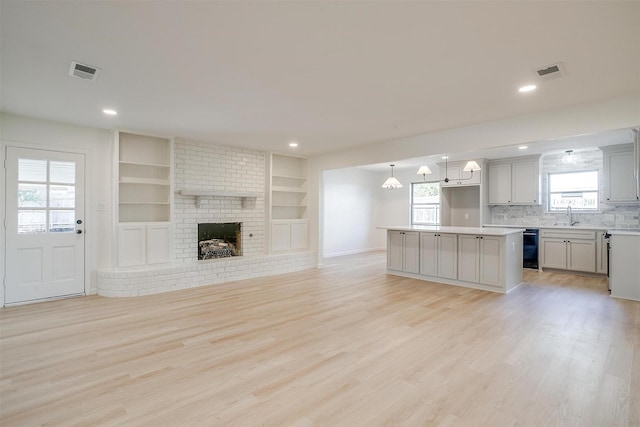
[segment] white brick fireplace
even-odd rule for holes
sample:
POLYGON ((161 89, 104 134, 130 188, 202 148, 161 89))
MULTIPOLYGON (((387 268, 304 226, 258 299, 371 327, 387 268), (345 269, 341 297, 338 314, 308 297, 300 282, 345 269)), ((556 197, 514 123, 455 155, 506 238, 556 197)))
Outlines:
POLYGON ((175 192, 173 210, 173 262, 134 270, 98 271, 98 295, 119 297, 143 295, 201 286, 248 278, 264 276, 307 269, 315 267, 315 256, 313 252, 300 252, 273 254, 265 254, 265 152, 238 148, 182 139, 174 139, 174 186, 175 192), (198 260, 198 223, 229 223, 242 222, 241 237, 242 255, 229 258, 198 260), (179 190, 214 190, 255 194, 255 197, 246 199, 230 196, 203 197, 199 205, 194 197, 180 195, 179 190))

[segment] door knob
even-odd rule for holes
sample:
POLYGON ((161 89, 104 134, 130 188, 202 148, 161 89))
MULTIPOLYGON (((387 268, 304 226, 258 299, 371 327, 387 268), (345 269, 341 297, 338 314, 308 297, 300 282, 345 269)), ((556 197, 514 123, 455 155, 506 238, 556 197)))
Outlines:
POLYGON ((76 230, 76 234, 82 234, 83 231, 79 229, 80 230, 76 230))

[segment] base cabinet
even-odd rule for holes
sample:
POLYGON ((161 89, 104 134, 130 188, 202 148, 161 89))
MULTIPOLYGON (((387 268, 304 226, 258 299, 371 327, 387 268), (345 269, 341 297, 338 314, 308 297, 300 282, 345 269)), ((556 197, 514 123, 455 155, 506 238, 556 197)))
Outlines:
POLYGON ((501 268, 500 261, 501 253, 500 249, 501 245, 501 239, 496 237, 484 236, 460 235, 458 238, 459 254, 458 263, 458 278, 463 281, 482 284, 492 286, 501 286, 500 274, 501 268))
POLYGON ((387 269, 388 273, 427 281, 504 293, 508 292, 522 283, 523 249, 523 230, 512 230, 480 234, 484 230, 476 227, 478 234, 457 234, 461 227, 449 227, 443 226, 441 230, 431 230, 407 231, 390 229, 387 233, 387 269))
POLYGON ((427 233, 420 233, 420 274, 426 276, 437 277, 456 280, 457 278, 457 234, 427 233))
POLYGON ((608 262, 607 243, 604 237, 607 231, 598 231, 596 239, 596 273, 605 274, 608 272, 608 262))
POLYGON ((118 228, 118 267, 129 267, 142 266, 150 264, 156 264, 169 262, 171 258, 171 230, 170 223, 163 223, 141 224, 137 223, 133 224, 120 225, 118 228))
POLYGON ((541 256, 541 267, 566 270, 597 273, 596 261, 597 255, 596 232, 592 231, 556 231, 542 230, 540 242, 541 248, 540 252, 541 256))
POLYGON ((273 220, 271 224, 271 252, 279 252, 295 250, 302 250, 308 248, 308 221, 305 219, 297 219, 293 220, 273 220))
POLYGON ((419 273, 419 232, 389 231, 388 232, 387 269, 392 270, 415 274, 419 273))

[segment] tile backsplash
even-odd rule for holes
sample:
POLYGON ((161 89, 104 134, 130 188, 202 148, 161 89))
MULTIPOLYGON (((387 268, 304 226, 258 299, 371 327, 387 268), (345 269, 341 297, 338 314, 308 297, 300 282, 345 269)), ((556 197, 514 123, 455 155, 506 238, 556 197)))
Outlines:
POLYGON ((598 149, 574 152, 575 162, 569 164, 563 161, 564 153, 542 156, 541 177, 541 199, 544 204, 537 206, 490 206, 492 224, 534 226, 551 226, 556 225, 560 226, 569 225, 569 219, 567 213, 548 212, 544 202, 547 198, 547 174, 554 172, 593 170, 598 170, 600 194, 599 193, 600 207, 599 212, 587 213, 580 213, 574 212, 573 218, 578 221, 578 226, 594 226, 600 228, 640 229, 640 203, 613 205, 601 202, 604 198, 603 191, 604 186, 603 177, 603 152, 598 149))

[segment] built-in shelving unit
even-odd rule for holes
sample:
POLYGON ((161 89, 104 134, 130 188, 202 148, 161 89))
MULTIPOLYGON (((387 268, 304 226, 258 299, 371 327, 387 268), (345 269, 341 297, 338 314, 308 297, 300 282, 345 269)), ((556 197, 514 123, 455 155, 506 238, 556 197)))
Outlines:
POLYGON ((119 267, 135 267, 170 262, 172 249, 171 215, 173 198, 172 187, 172 139, 142 135, 126 132, 116 132, 117 191, 117 224, 118 244, 117 263, 119 267))
POLYGON ((302 249, 306 249, 308 245, 307 198, 307 161, 303 158, 282 155, 272 154, 270 168, 270 191, 271 251, 275 252, 302 249))
POLYGON ((171 204, 171 140, 169 139, 119 132, 117 136, 118 140, 118 151, 119 199, 118 218, 119 223, 132 222, 165 222, 170 220, 171 204))

